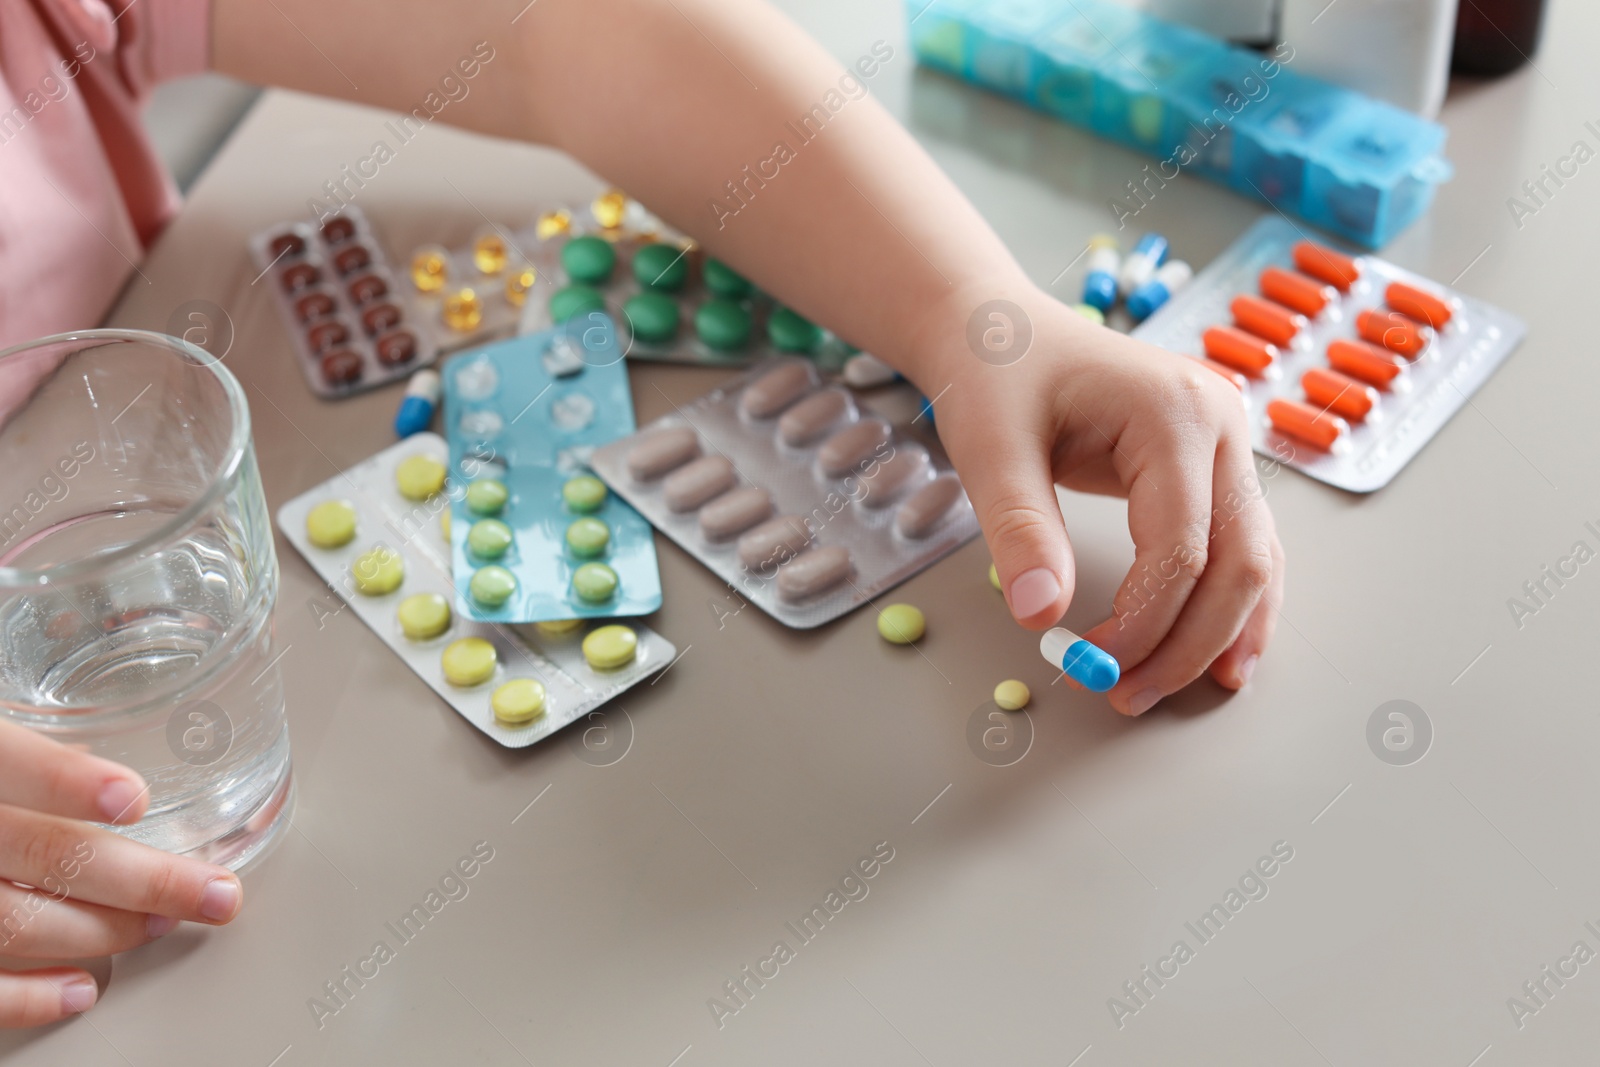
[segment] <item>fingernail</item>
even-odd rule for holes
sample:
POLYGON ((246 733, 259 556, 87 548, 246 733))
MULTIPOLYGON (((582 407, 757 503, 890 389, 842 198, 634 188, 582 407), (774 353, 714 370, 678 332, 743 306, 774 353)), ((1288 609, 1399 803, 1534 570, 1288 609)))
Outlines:
POLYGON ((63 1013, 68 1015, 84 1012, 94 1005, 98 996, 98 990, 95 981, 86 977, 77 977, 69 980, 62 985, 60 992, 63 1013))
POLYGON ((1259 656, 1252 654, 1241 663, 1238 668, 1238 675, 1240 687, 1246 685, 1250 680, 1257 665, 1259 656))
POLYGON ((165 936, 178 926, 178 920, 170 917, 151 914, 147 919, 147 937, 152 940, 165 936))
POLYGON ((240 888, 237 882, 227 879, 217 879, 208 883, 203 891, 198 910, 203 917, 214 922, 224 922, 232 918, 238 909, 240 898, 240 888))
POLYGON ((1162 694, 1158 689, 1151 687, 1136 693, 1130 700, 1130 711, 1133 716, 1140 716, 1149 710, 1162 698, 1162 694))
POLYGON ((97 803, 106 823, 116 823, 123 819, 134 806, 143 792, 143 787, 125 778, 117 778, 106 783, 102 788, 97 798, 97 803))
POLYGON ((1054 604, 1061 591, 1060 582, 1052 571, 1043 567, 1027 570, 1012 582, 1009 599, 1013 614, 1020 619, 1035 615, 1054 604))

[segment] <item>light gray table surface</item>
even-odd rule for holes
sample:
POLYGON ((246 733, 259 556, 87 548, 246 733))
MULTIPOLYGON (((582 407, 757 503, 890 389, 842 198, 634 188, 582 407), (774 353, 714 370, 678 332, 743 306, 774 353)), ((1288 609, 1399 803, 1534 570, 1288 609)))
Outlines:
MULTIPOLYGON (((564 736, 522 752, 500 749, 457 717, 347 611, 318 624, 335 602, 281 536, 278 618, 299 794, 292 831, 246 882, 246 911, 226 930, 188 929, 114 961, 100 1007, 49 1030, 0 1038, 0 1055, 23 1064, 239 1065, 384 1064, 1073 1064, 1592 1064, 1600 1034, 1600 961, 1583 965, 1519 1024, 1507 1002, 1583 942, 1600 951, 1600 851, 1596 844, 1600 563, 1587 564, 1519 627, 1507 603, 1600 525, 1593 251, 1600 243, 1600 163, 1588 163, 1519 227, 1505 201, 1600 125, 1600 8, 1556 3, 1536 69, 1453 93, 1444 112, 1457 173, 1430 213, 1385 250, 1391 260, 1524 315, 1531 333, 1517 353, 1388 489, 1358 499, 1284 471, 1268 484, 1289 562, 1288 596, 1275 646, 1237 697, 1201 682, 1137 722, 1060 686, 986 580, 987 550, 975 541, 895 594, 926 609, 930 631, 914 651, 882 643, 867 610, 806 634, 734 605, 717 579, 669 542, 659 541, 666 606, 652 621, 685 655, 663 678, 618 700, 612 719, 633 731, 626 757, 606 767, 579 760, 564 736), (1031 747, 1009 767, 982 762, 967 741, 972 715, 1007 676, 1032 684, 1031 747), (1365 733, 1375 708, 1397 698, 1421 707, 1435 734, 1425 759, 1399 767, 1376 758, 1365 733), (409 944, 388 930, 480 841, 494 857, 409 944), (1293 857, 1205 944, 1188 929, 1277 843, 1293 857), (894 856, 808 944, 789 931, 879 842, 894 856), (382 940, 396 956, 319 1027, 308 1002, 382 940), (719 1027, 707 1002, 782 939, 795 953, 719 1027), (1194 952, 1120 1027, 1107 1004, 1182 939, 1194 952)), ((219 304, 238 333, 226 363, 247 385, 266 493, 273 508, 390 443, 397 388, 330 405, 308 393, 244 246, 250 232, 304 212, 306 199, 382 134, 383 113, 273 92, 223 148, 111 317, 112 325, 162 328, 186 300, 219 304)), ((898 3, 789 5, 846 62, 883 38, 896 52, 871 88, 919 136, 1036 277, 1070 300, 1081 273, 1061 273, 1146 159, 914 66, 898 3)), ((558 154, 433 128, 404 148, 358 196, 393 255, 593 192, 598 181, 558 154)), ((1170 237, 1177 255, 1203 265, 1264 211, 1202 180, 1182 178, 1135 220, 1170 237)), ((1102 616, 1132 553, 1120 502, 1062 495, 1081 570, 1070 625, 1102 616)), ((703 393, 725 372, 636 365, 633 394, 642 421, 703 393)))

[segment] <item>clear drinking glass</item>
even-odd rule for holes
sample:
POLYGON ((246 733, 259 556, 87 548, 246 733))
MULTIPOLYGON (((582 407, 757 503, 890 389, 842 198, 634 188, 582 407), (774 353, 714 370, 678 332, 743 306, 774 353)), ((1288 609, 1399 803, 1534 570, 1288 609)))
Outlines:
POLYGON ((94 330, 54 336, 0 352, 0 716, 139 771, 152 789, 148 813, 138 825, 116 829, 137 841, 238 869, 263 853, 288 820, 292 807, 292 776, 281 676, 271 637, 277 564, 243 392, 233 375, 204 350, 172 337, 140 331, 94 330))

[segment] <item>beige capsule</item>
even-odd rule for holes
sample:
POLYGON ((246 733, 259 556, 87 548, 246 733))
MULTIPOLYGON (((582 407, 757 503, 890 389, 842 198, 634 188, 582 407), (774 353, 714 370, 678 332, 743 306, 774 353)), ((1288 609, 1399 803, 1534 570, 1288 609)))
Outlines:
POLYGON ((632 477, 640 481, 654 480, 682 465, 701 453, 697 434, 691 427, 665 427, 651 432, 640 438, 628 452, 626 463, 632 477))
POLYGON ((771 515, 773 508, 771 497, 767 490, 752 485, 729 491, 708 502, 700 513, 699 523, 702 534, 709 540, 716 542, 725 541, 743 532, 771 515))
POLYGON ((771 573, 769 569, 793 557, 810 543, 812 535, 806 521, 798 515, 786 515, 770 519, 741 536, 736 544, 740 561, 747 569, 771 573))
POLYGON ((837 427, 855 418, 857 408, 847 390, 830 388, 818 392, 798 402, 783 413, 778 422, 779 436, 784 443, 792 447, 806 447, 837 427))
POLYGON ((814 368, 808 362, 786 361, 762 375, 746 387, 739 403, 744 414, 750 418, 764 419, 777 414, 815 386, 817 380, 814 368))
POLYGON ((880 509, 892 503, 911 487, 920 484, 926 477, 931 465, 927 451, 916 445, 903 445, 894 454, 878 463, 876 470, 863 478, 867 492, 859 499, 862 505, 870 509, 880 509))
POLYGON ((826 476, 835 478, 858 472, 890 440, 891 430, 887 422, 877 418, 867 418, 837 432, 824 441, 818 453, 819 465, 826 476))
POLYGON ((722 455, 712 454, 695 460, 669 474, 663 483, 663 497, 670 510, 680 513, 694 510, 730 489, 736 483, 737 475, 730 461, 722 455))
POLYGON ((902 504, 896 512, 895 525, 901 535, 910 539, 924 538, 935 529, 963 496, 963 489, 956 475, 947 473, 926 484, 902 504))
POLYGON ((842 581, 852 570, 850 551, 841 546, 826 546, 810 550, 796 557, 780 567, 777 582, 779 594, 783 599, 792 601, 799 600, 821 593, 842 581))

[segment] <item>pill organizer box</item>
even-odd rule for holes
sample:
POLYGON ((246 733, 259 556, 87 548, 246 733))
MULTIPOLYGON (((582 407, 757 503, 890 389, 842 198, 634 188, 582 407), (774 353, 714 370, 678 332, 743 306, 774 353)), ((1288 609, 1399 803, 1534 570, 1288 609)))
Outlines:
POLYGON ((417 329, 418 314, 406 290, 398 285, 363 213, 349 205, 317 227, 303 222, 278 224, 253 236, 247 244, 252 258, 271 290, 311 390, 324 398, 339 398, 407 376, 435 361, 438 352, 429 332, 417 329))
MULTIPOLYGON (((1299 227, 1276 215, 1263 218, 1132 334, 1137 338, 1201 359, 1207 355, 1206 331, 1230 325, 1245 351, 1275 356, 1263 371, 1252 374, 1243 364, 1223 369, 1240 387, 1251 421, 1254 449, 1326 483, 1355 492, 1370 492, 1388 484, 1509 355, 1527 332, 1524 323, 1509 312, 1456 292, 1368 254, 1353 259, 1358 275, 1345 293, 1296 268, 1327 272, 1299 227), (1314 301, 1329 298, 1325 308, 1304 317, 1290 340, 1263 352, 1272 325, 1234 317, 1236 297, 1259 297, 1266 270, 1275 300, 1250 302, 1279 321, 1296 315, 1275 299, 1296 301, 1311 293, 1314 301), (1314 430, 1339 433, 1331 451, 1275 427, 1267 409, 1276 401, 1309 406, 1318 417, 1314 430), (1394 283, 1432 295, 1449 316, 1436 331, 1425 322, 1437 315, 1408 301, 1394 283), (1344 383, 1330 392, 1318 388, 1321 378, 1344 383), (1330 361, 1350 372, 1346 381, 1331 373, 1330 361), (1348 410, 1353 401, 1357 410, 1371 404, 1363 419, 1348 410), (1351 413, 1341 429, 1335 412, 1351 413)), ((1291 417, 1304 409, 1288 407, 1291 417)))
POLYGON ((452 502, 452 562, 460 613, 483 621, 514 622, 644 615, 658 610, 663 599, 651 525, 625 501, 609 493, 597 507, 578 512, 564 501, 563 484, 588 473, 589 456, 597 446, 634 432, 635 424, 626 370, 613 323, 599 315, 452 357, 443 367, 444 419, 453 478, 497 478, 510 492, 506 503, 491 516, 474 512, 463 493, 452 502), (516 577, 516 591, 500 606, 486 606, 471 595, 472 578, 485 565, 503 566, 516 577), (505 522, 513 536, 511 547, 499 558, 481 558, 468 545, 473 523, 487 518, 505 522), (573 585, 579 568, 591 564, 610 568, 616 579, 615 592, 603 600, 583 600, 573 585), (580 556, 566 540, 570 525, 604 523, 610 534, 603 550, 580 556))
POLYGON ((524 747, 542 740, 671 663, 677 652, 671 643, 644 626, 629 624, 638 637, 635 659, 620 668, 599 671, 588 664, 580 647, 586 634, 603 623, 587 621, 564 633, 546 633, 537 627, 481 623, 455 615, 444 634, 420 642, 405 637, 397 620, 397 607, 407 597, 424 592, 450 598, 453 591, 448 547, 439 517, 448 513, 447 497, 460 494, 455 484, 445 494, 424 502, 407 501, 396 489, 396 466, 409 457, 425 454, 442 463, 447 459, 447 443, 435 434, 420 433, 398 443, 283 505, 277 513, 277 526, 335 593, 417 674, 455 710, 485 734, 506 747, 524 747), (490 641, 498 655, 498 665, 489 681, 464 689, 444 680, 440 657, 447 645, 466 636, 490 641), (490 707, 491 693, 507 680, 533 678, 545 685, 545 712, 526 725, 510 726, 497 720, 490 707), (401 555, 405 574, 397 590, 378 597, 355 592, 351 575, 355 559, 376 546, 386 546, 401 555), (335 500, 350 502, 357 514, 355 538, 338 548, 318 548, 307 537, 307 516, 316 505, 335 500))
MULTIPOLYGON (((978 534, 976 515, 928 424, 896 427, 843 387, 825 384, 814 366, 797 356, 770 360, 634 434, 595 450, 591 466, 610 486, 744 598, 792 628, 816 627, 867 603, 928 566, 978 534)), ((885 387, 909 393, 909 385, 885 387)))
POLYGON ((1292 42, 1266 54, 1248 51, 1106 0, 906 0, 913 48, 920 61, 1157 157, 1157 164, 1131 176, 1123 202, 1130 214, 1180 173, 1199 173, 1372 249, 1384 245, 1426 209, 1436 188, 1453 171, 1443 156, 1445 128, 1388 104, 1294 71, 1292 42))

